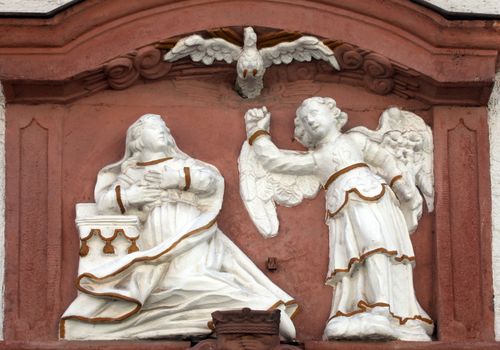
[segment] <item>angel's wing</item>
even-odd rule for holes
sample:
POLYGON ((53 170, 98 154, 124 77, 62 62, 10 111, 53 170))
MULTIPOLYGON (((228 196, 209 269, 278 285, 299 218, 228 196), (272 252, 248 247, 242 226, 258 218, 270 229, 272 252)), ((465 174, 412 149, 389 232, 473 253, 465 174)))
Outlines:
MULTIPOLYGON (((398 167, 407 181, 409 181, 419 189, 425 200, 427 205, 428 211, 432 212, 434 208, 434 185, 433 162, 433 140, 432 131, 422 118, 411 112, 401 110, 397 108, 390 108, 382 113, 377 130, 373 131, 363 127, 357 127, 350 130, 349 133, 358 132, 364 134, 372 141, 377 143, 395 157, 398 167)), ((406 219, 410 230, 415 229, 422 211, 422 201, 420 197, 415 206, 415 203, 401 203, 401 208, 406 219)), ((378 172, 383 172, 379 169, 374 170, 378 172)))
POLYGON ((311 61, 312 58, 329 62, 335 69, 340 70, 340 67, 334 55, 333 51, 320 41, 318 38, 310 36, 303 36, 298 39, 290 42, 283 42, 274 46, 260 49, 259 51, 263 59, 264 67, 267 68, 273 64, 289 63, 293 60, 301 61, 311 61))
POLYGON ((264 237, 269 238, 277 235, 279 227, 279 223, 276 210, 276 204, 282 205, 290 207, 300 204, 304 198, 311 198, 315 197, 320 187, 320 182, 318 178, 314 176, 296 175, 291 175, 272 173, 263 168, 250 145, 245 140, 240 153, 239 162, 240 184, 240 193, 246 208, 258 230, 264 237))
POLYGON ((164 58, 166 61, 173 62, 189 55, 194 62, 202 62, 207 65, 213 64, 214 60, 223 61, 230 63, 237 60, 241 52, 242 48, 227 41, 221 38, 203 39, 200 35, 194 34, 178 41, 174 47, 165 54, 164 58))

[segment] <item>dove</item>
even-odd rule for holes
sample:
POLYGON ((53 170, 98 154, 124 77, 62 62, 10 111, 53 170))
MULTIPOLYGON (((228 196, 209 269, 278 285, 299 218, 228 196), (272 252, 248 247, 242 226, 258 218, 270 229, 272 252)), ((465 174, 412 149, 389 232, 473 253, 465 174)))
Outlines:
POLYGON ((289 64, 294 60, 302 62, 314 59, 327 61, 335 70, 340 70, 339 64, 332 50, 319 39, 313 36, 303 36, 291 42, 282 42, 273 46, 260 49, 257 48, 257 35, 252 27, 245 27, 244 33, 243 47, 231 43, 221 38, 214 38, 206 39, 197 34, 180 39, 172 49, 164 55, 164 61, 173 62, 188 56, 195 62, 201 62, 206 65, 210 65, 217 61, 223 61, 229 64, 236 61, 237 78, 235 84, 236 91, 244 98, 254 98, 260 95, 263 88, 263 77, 267 68, 272 65, 289 64))

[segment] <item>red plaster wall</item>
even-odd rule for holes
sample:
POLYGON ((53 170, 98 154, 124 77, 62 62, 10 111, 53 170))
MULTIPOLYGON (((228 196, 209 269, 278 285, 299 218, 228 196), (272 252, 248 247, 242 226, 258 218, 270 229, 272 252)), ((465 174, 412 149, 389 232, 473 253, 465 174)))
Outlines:
MULTIPOLYGON (((483 105, 489 92, 500 45, 497 27, 486 21, 448 21, 406 0, 327 1, 187 1, 143 0, 139 2, 87 0, 57 16, 47 20, 0 19, 0 39, 0 79, 5 82, 7 100, 42 104, 8 104, 6 141, 7 171, 5 338, 38 347, 35 341, 56 340, 59 317, 77 293, 75 287, 79 242, 74 222, 76 202, 91 202, 98 169, 122 157, 126 128, 143 113, 161 113, 181 148, 194 157, 216 165, 226 179, 225 201, 219 221, 220 227, 272 280, 297 299, 302 308, 296 319, 299 340, 319 340, 330 308, 331 289, 323 284, 327 266, 327 228, 324 224, 324 194, 295 208, 278 208, 282 228, 279 237, 264 241, 252 225, 239 197, 237 159, 244 137, 243 113, 249 108, 266 105, 272 113, 272 136, 280 147, 300 149, 292 140, 294 111, 303 99, 314 95, 334 97, 350 118, 347 128, 361 124, 375 129, 380 112, 392 104, 420 114, 433 128, 435 140, 436 214, 425 214, 412 238, 416 254, 415 284, 419 301, 437 323, 437 339, 445 341, 493 341, 490 198, 486 108, 431 106, 415 100, 376 95, 349 84, 362 78, 360 71, 343 71, 336 82, 313 82, 314 76, 296 66, 271 68, 266 74, 266 88, 260 98, 250 101, 241 99, 233 90, 234 75, 215 74, 209 79, 190 77, 141 82, 123 91, 106 90, 69 104, 46 104, 47 96, 64 102, 90 86, 79 84, 76 75, 99 67, 109 60, 162 39, 199 30, 250 23, 256 26, 296 30, 353 44, 391 59, 405 77, 395 81, 404 93, 416 91, 432 104, 483 105), (266 272, 265 261, 272 256, 278 258, 278 271, 266 272)), ((109 85, 104 75, 90 78, 90 83, 109 85)), ((4 342, 0 348, 17 348, 17 343, 4 342)), ((55 341, 44 348, 67 346, 55 341)), ((413 346, 395 343, 394 348, 413 346)), ((312 348, 327 346, 312 342, 312 348)))
MULTIPOLYGON (((225 178, 226 188, 223 208, 219 221, 220 228, 274 281, 297 300, 303 309, 295 319, 300 340, 320 339, 329 312, 332 290, 323 283, 327 268, 328 232, 324 221, 324 196, 322 192, 315 200, 306 201, 296 208, 279 208, 281 227, 279 237, 266 240, 260 236, 248 217, 239 195, 237 160, 244 137, 243 115, 247 108, 266 105, 273 114, 271 132, 276 143, 283 148, 301 149, 298 144, 292 142, 294 112, 303 99, 312 95, 332 96, 350 117, 348 126, 365 125, 375 129, 380 113, 389 106, 395 105, 414 111, 433 124, 429 107, 420 102, 369 93, 365 89, 337 84, 316 83, 304 80, 271 84, 261 97, 251 101, 240 98, 232 89, 232 79, 218 83, 207 80, 167 80, 137 85, 124 91, 105 91, 68 105, 10 105, 7 111, 8 205, 11 209, 7 218, 8 262, 17 255, 20 265, 9 265, 7 291, 7 320, 17 320, 6 324, 6 339, 56 339, 58 318, 77 293, 73 283, 77 272, 79 241, 74 223, 76 203, 92 201, 96 175, 101 167, 122 158, 126 128, 141 115, 148 112, 161 114, 169 126, 180 148, 192 156, 217 166, 225 178), (265 262, 270 256, 277 257, 279 266, 276 272, 265 271, 265 262), (19 307, 8 307, 14 303, 19 303, 19 307), (15 289, 16 282, 22 289, 15 289), (20 241, 15 233, 20 232, 20 241)), ((417 259, 415 283, 419 299, 423 307, 434 317, 436 310, 433 300, 433 216, 425 213, 418 231, 413 236, 417 259)))

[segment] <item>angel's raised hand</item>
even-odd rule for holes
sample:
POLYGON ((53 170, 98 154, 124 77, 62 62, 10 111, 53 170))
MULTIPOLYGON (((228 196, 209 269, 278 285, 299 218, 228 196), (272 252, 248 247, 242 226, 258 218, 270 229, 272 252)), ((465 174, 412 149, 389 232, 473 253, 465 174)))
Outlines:
POLYGON ((247 133, 251 134, 253 132, 258 129, 269 131, 270 117, 271 116, 266 107, 265 106, 261 108, 254 108, 247 111, 245 115, 245 120, 247 133))
POLYGON ((267 109, 265 106, 261 108, 262 117, 257 121, 257 127, 260 129, 264 130, 269 131, 269 129, 271 114, 267 109))

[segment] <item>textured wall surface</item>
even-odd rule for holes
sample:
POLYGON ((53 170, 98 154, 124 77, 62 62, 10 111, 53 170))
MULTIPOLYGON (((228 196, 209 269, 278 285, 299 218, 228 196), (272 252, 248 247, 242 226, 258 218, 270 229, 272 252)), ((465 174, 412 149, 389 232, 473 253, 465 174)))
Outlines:
MULTIPOLYGON (((425 0, 429 3, 442 8, 447 11, 454 12, 477 13, 500 14, 500 0, 425 0)), ((51 11, 72 1, 73 0, 0 0, 0 12, 21 12, 46 13, 51 11)))
POLYGON ((500 341, 500 71, 496 77, 495 86, 489 101, 489 117, 490 139, 490 166, 492 190, 492 243, 493 265, 493 282, 495 297, 495 329, 496 339, 500 341))
POLYGON ((68 3, 73 0, 0 0, 0 12, 19 12, 42 13, 46 13, 51 11, 59 7, 68 3))
POLYGON ((426 2, 430 3, 443 9, 450 12, 471 13, 496 14, 500 14, 500 0, 426 0, 426 2))
POLYGON ((4 263, 5 257, 4 240, 5 218, 5 148, 5 100, 1 83, 0 84, 0 297, 0 339, 3 339, 3 305, 4 301, 3 297, 4 285, 4 263))

